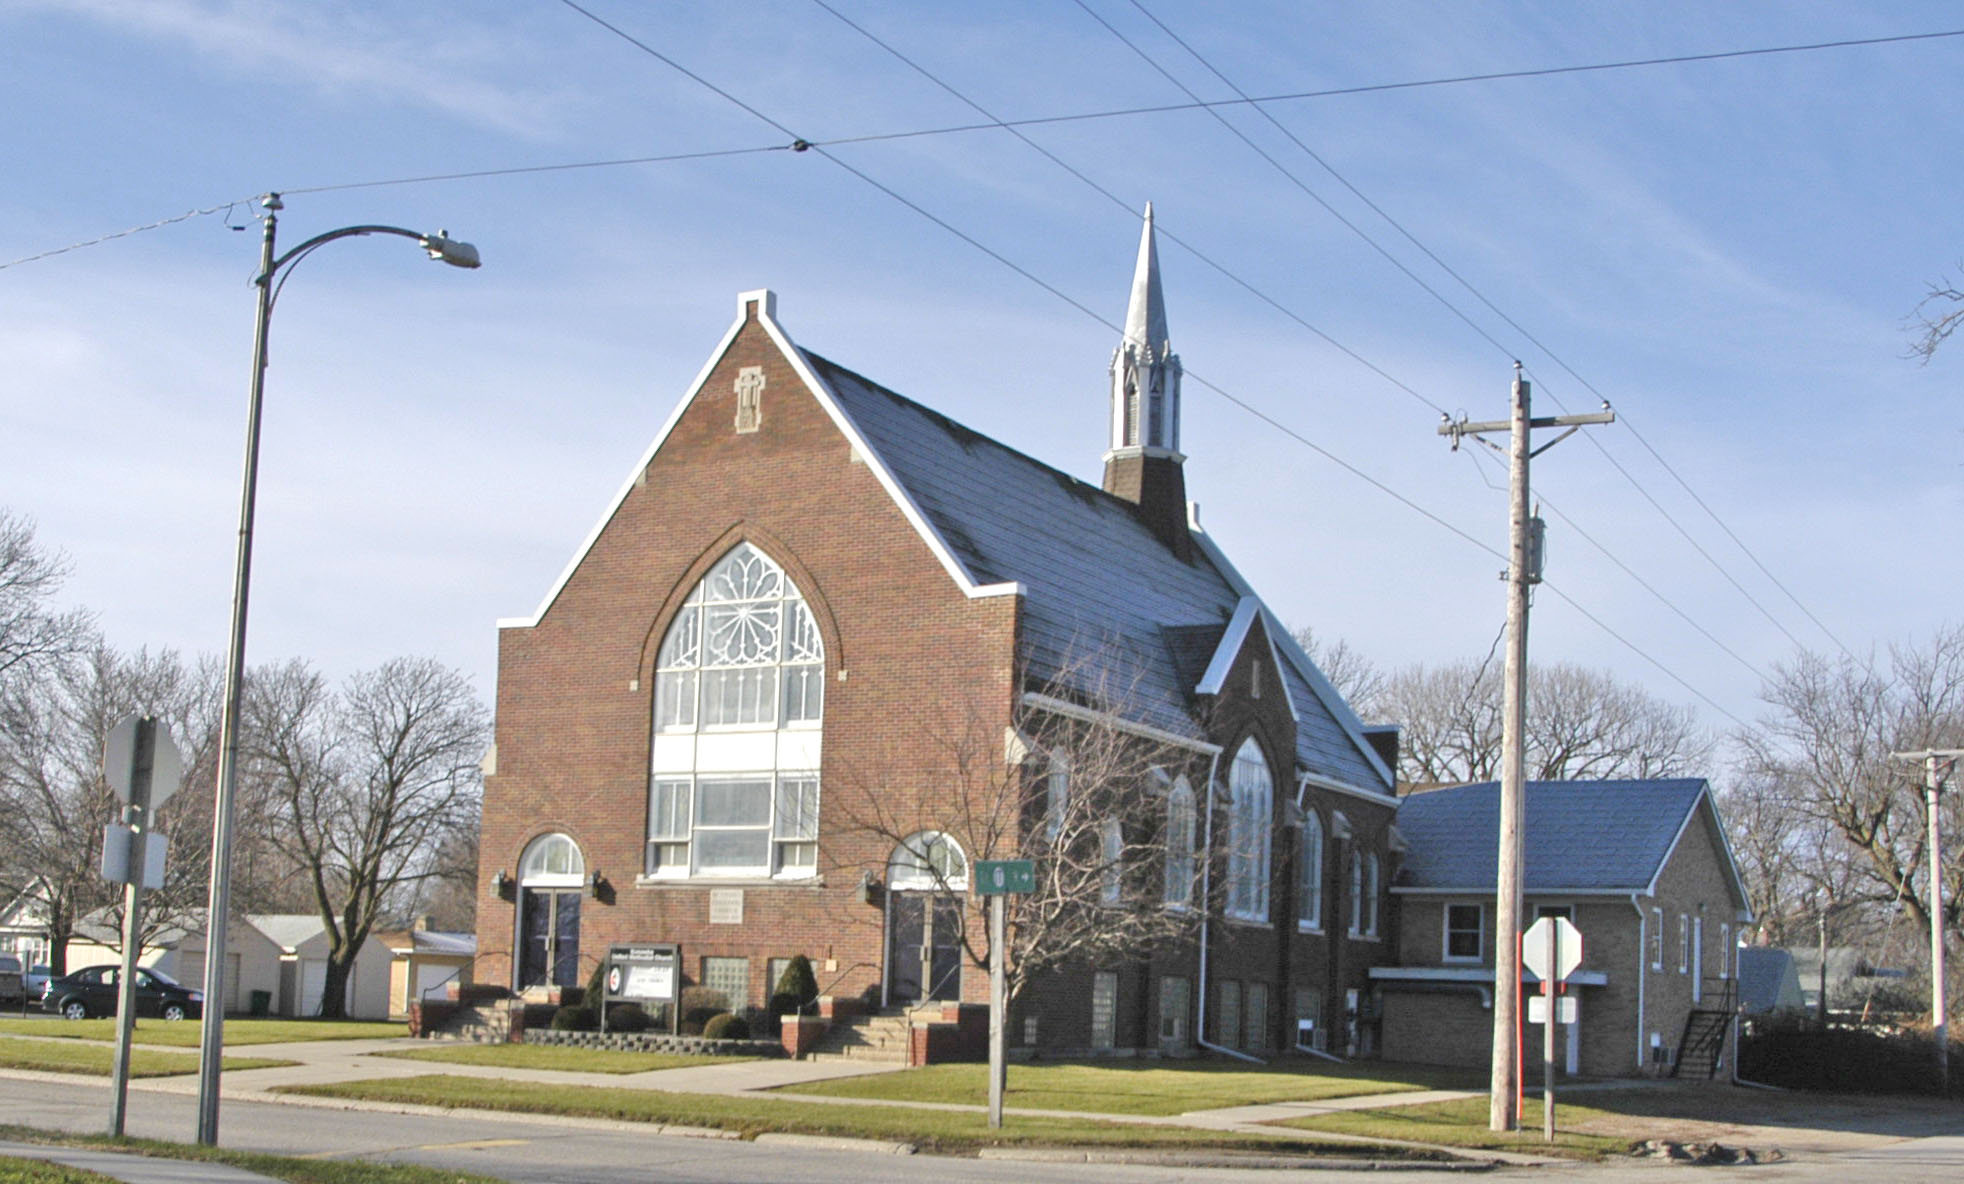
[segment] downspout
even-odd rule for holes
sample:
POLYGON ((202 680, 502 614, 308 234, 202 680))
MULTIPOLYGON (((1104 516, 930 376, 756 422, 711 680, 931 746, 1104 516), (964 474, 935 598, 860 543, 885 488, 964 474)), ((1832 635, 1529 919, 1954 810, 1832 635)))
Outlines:
POLYGON ((1637 947, 1637 1000, 1636 1019, 1637 1069, 1640 1074, 1647 1070, 1646 1013, 1645 1002, 1646 972, 1649 943, 1648 916, 1638 901, 1638 894, 1633 892, 1630 896, 1630 901, 1639 918, 1639 941, 1637 947))
POLYGON ((1206 809, 1204 827, 1203 849, 1204 853, 1201 909, 1202 913, 1197 980, 1198 995, 1194 1039, 1196 1046, 1256 1064, 1266 1064, 1259 1058, 1209 1042, 1204 1037, 1207 1008, 1211 905, 1212 825, 1216 802, 1216 784, 1219 756, 1219 750, 1211 755, 1205 793, 1206 809))

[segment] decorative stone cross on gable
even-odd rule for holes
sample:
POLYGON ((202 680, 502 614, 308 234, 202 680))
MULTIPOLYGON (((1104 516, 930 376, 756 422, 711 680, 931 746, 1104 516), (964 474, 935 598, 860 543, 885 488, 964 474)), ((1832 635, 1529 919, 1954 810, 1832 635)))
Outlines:
POLYGON ((766 378, 760 366, 748 366, 741 369, 734 383, 736 399, 735 430, 741 433, 755 432, 759 430, 761 419, 761 395, 766 385, 766 378))

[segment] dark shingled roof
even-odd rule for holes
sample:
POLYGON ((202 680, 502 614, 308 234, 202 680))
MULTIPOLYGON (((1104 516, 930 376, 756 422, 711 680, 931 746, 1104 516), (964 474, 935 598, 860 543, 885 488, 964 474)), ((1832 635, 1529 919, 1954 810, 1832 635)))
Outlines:
MULTIPOLYGON (((1215 644, 1241 598, 1231 579, 1197 549, 1191 562, 1181 560, 1144 525, 1131 504, 999 443, 806 350, 802 355, 971 577, 980 584, 1016 582, 1025 588, 1021 656, 1032 679, 1064 683, 1136 720, 1188 738, 1203 738, 1191 709, 1191 693, 1212 652, 1196 653, 1210 633, 1215 644), (1096 670, 1084 669, 1095 655, 1096 670)), ((1298 756, 1310 770, 1361 788, 1385 788, 1378 771, 1304 677, 1283 663, 1300 720, 1298 756)))
MULTIPOLYGON (((1708 789, 1704 778, 1588 781, 1534 781, 1527 784, 1524 881, 1526 891, 1643 891, 1650 885, 1691 811, 1708 789)), ((1397 879, 1399 888, 1494 892, 1498 837, 1499 783, 1487 782, 1411 794, 1400 801, 1396 824, 1412 848, 1397 879)))

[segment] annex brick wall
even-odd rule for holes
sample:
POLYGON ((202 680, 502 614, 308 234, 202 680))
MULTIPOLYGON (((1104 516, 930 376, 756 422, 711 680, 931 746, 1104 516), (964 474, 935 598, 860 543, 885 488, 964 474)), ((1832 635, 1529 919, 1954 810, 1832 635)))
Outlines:
MULTIPOLYGON (((875 815, 935 823, 951 775, 949 738, 973 734, 999 749, 1012 697, 1015 597, 966 598, 754 317, 714 365, 703 387, 538 624, 501 631, 495 772, 486 779, 479 903, 480 972, 486 981, 511 982, 515 906, 489 887, 497 870, 512 874, 527 842, 553 830, 569 834, 614 891, 581 903, 580 942, 583 977, 612 942, 679 941, 686 983, 696 980, 704 956, 749 958, 751 1007, 768 997, 766 957, 811 956, 822 989, 839 997, 877 989, 883 956, 883 913, 878 891, 868 903, 857 890, 864 871, 883 881, 892 842, 855 827, 852 820, 875 815), (709 566, 744 539, 782 564, 812 606, 827 645, 818 881, 745 885, 741 925, 709 923, 710 883, 636 883, 643 866, 656 649, 682 600, 709 566), (761 366, 766 379, 760 431, 735 432, 735 377, 744 366, 761 366)), ((964 972, 964 995, 983 998, 985 977, 964 972)))

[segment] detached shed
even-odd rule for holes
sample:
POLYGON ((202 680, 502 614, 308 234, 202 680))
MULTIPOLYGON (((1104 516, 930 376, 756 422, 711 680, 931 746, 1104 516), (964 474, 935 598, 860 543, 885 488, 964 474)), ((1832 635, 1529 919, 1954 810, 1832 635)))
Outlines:
MULTIPOLYGON (((329 941, 326 925, 314 914, 253 914, 246 918, 280 950, 279 984, 275 1002, 276 1013, 293 1018, 310 1018, 320 1016, 329 954, 329 941)), ((391 954, 372 933, 358 952, 347 983, 344 1010, 348 1018, 385 1019, 390 1015, 389 983, 391 954)))
POLYGON ((472 933, 440 931, 418 927, 408 930, 377 934, 375 939, 388 948, 391 955, 389 1001, 391 1018, 406 1018, 410 1002, 417 1000, 450 998, 452 987, 470 984, 476 951, 476 935, 472 933))
MULTIPOLYGON (((281 978, 280 949, 261 930, 241 919, 232 921, 226 936, 223 1011, 229 1015, 247 1012, 254 991, 276 992, 281 978)), ((192 989, 201 989, 205 970, 206 935, 201 911, 154 934, 139 954, 138 963, 192 989)), ((67 966, 71 972, 90 965, 120 963, 120 934, 111 916, 99 911, 82 920, 67 945, 67 966)))

